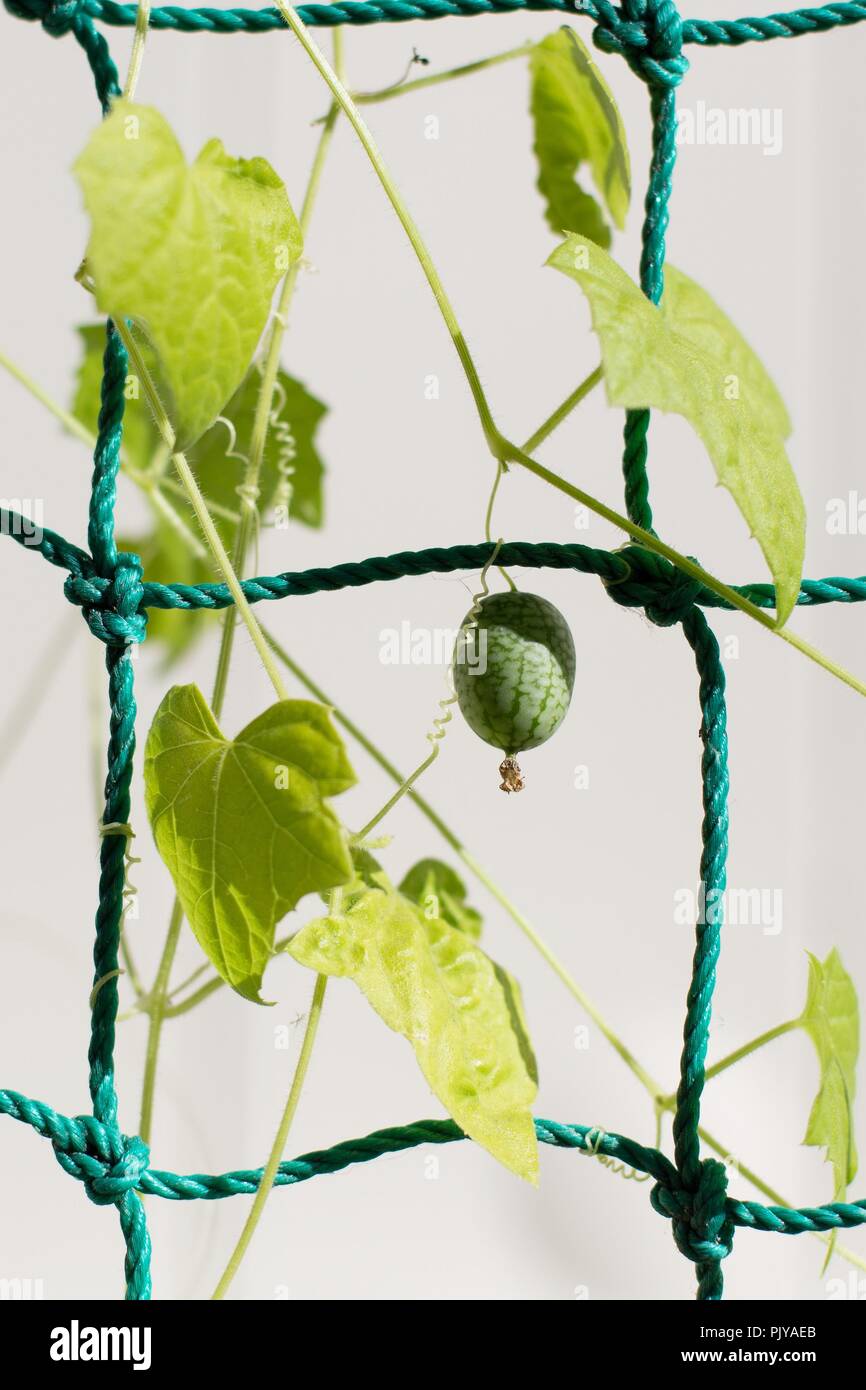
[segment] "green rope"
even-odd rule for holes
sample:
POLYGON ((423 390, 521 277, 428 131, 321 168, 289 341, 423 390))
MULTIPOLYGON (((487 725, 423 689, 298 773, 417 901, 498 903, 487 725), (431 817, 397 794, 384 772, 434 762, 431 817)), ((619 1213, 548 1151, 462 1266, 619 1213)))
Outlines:
MULTIPOLYGON (((597 21, 614 9, 589 0, 492 0, 345 0, 341 3, 298 5, 298 14, 306 26, 315 27, 385 23, 521 12, 554 12, 567 15, 584 15, 597 21)), ((866 19, 866 3, 838 3, 770 15, 730 20, 685 20, 682 27, 683 43, 707 46, 738 46, 744 43, 794 37, 848 26, 866 19)), ((194 33, 266 33, 286 27, 279 10, 269 7, 260 9, 165 6, 152 9, 149 20, 151 28, 194 33)), ((73 0, 69 8, 114 27, 133 27, 136 21, 137 6, 109 0, 73 0)), ((56 35, 68 31, 53 17, 68 7, 48 0, 4 0, 5 7, 16 17, 43 23, 48 32, 56 35)), ((640 25, 618 18, 615 28, 620 37, 620 51, 638 51, 648 45, 640 25)))
MULTIPOLYGON (((260 576, 241 581, 241 588, 250 603, 329 592, 407 577, 482 569, 496 551, 504 566, 569 570, 601 578, 611 598, 620 606, 646 609, 649 617, 662 627, 680 619, 693 604, 735 611, 729 602, 685 576, 666 561, 636 544, 612 552, 572 543, 508 541, 501 544, 486 542, 429 548, 271 576, 260 576)), ((97 574, 89 554, 56 533, 15 512, 0 508, 0 530, 25 548, 40 553, 51 564, 69 571, 64 591, 70 602, 86 610, 88 625, 95 626, 100 637, 109 625, 117 636, 131 630, 114 609, 110 582, 97 574)), ((226 585, 220 583, 170 584, 143 580, 140 610, 215 611, 230 607, 234 601, 226 585)), ((797 605, 806 607, 866 601, 866 577, 832 577, 802 580, 797 605)), ((775 608, 775 586, 761 582, 731 586, 733 591, 762 609, 775 608)))
MULTIPOLYGON (((151 1251, 141 1194, 174 1200, 213 1199, 256 1191, 264 1170, 184 1175, 151 1168, 146 1144, 119 1131, 114 1065, 119 937, 123 908, 125 837, 112 829, 128 823, 135 738, 134 647, 146 637, 147 609, 210 610, 230 607, 232 597, 224 584, 160 584, 143 581, 139 557, 117 552, 114 523, 127 365, 123 343, 108 323, 85 551, 9 510, 0 509, 1 530, 67 573, 63 592, 106 648, 110 719, 94 960, 89 1075, 92 1114, 71 1119, 12 1091, 0 1091, 0 1111, 49 1139, 61 1168, 81 1182, 92 1203, 117 1206, 126 1249, 127 1298, 149 1299, 151 1251)), ((726 45, 788 37, 854 24, 866 18, 866 4, 843 3, 754 19, 682 22, 673 0, 624 0, 621 9, 604 0, 347 0, 337 4, 298 7, 307 25, 363 24, 526 10, 584 14, 594 22, 594 42, 603 50, 619 53, 649 89, 653 136, 639 272, 643 291, 654 304, 661 300, 676 132, 675 92, 688 67, 683 44, 726 45)), ((725 1167, 701 1156, 698 1130, 721 928, 716 921, 698 922, 674 1120, 674 1161, 627 1138, 590 1127, 535 1120, 538 1141, 621 1162, 654 1178, 651 1206, 670 1221, 677 1248, 696 1265, 698 1299, 722 1297, 722 1266, 737 1226, 786 1234, 829 1231, 866 1224, 866 1201, 794 1209, 729 1199, 725 1167)), ((650 551, 634 544, 613 552, 581 546, 517 541, 497 548, 501 565, 568 569, 597 576, 620 606, 641 607, 657 626, 681 625, 695 656, 700 684, 703 804, 701 878, 705 894, 725 890, 729 793, 724 680, 718 645, 698 605, 728 608, 728 603, 650 551)), ((341 589, 408 576, 482 568, 495 548, 486 543, 429 549, 242 582, 250 603, 341 589)), ((108 0, 3 0, 10 14, 40 23, 55 38, 71 32, 87 57, 103 112, 120 89, 115 64, 95 21, 124 27, 136 23, 137 7, 108 0)), ((280 1164, 275 1185, 286 1186, 423 1143, 449 1143, 466 1137, 452 1121, 424 1121, 368 1135, 280 1164)), ((168 7, 151 11, 151 27, 192 32, 265 32, 284 26, 279 11, 168 7)), ((653 529, 647 472, 649 411, 626 413, 623 468, 628 516, 647 531, 653 529)), ((802 605, 866 601, 866 577, 803 580, 798 601, 802 605)), ((764 609, 775 605, 773 585, 754 584, 735 590, 764 609)))

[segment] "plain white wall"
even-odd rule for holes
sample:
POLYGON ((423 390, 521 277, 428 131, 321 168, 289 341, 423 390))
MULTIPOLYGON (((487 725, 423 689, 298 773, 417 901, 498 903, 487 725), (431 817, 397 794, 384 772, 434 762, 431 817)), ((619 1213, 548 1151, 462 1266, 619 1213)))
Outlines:
MULTIPOLYGON (((567 613, 578 648, 578 682, 567 726, 526 762, 527 792, 507 800, 496 788, 495 755, 457 721, 422 789, 526 913, 649 1070, 674 1087, 693 932, 673 923, 673 893, 698 881, 700 805, 697 681, 685 640, 613 605, 593 578, 544 572, 523 578, 567 613), (590 789, 574 790, 575 765, 589 766, 590 789)), ((862 486, 861 406, 866 292, 858 263, 863 241, 864 32, 856 30, 729 51, 692 49, 682 104, 782 110, 783 149, 683 147, 676 173, 669 258, 709 287, 772 368, 795 419, 791 453, 809 509, 808 575, 863 572, 863 540, 826 533, 826 501, 862 486)), ((331 408, 320 437, 328 469, 326 531, 268 532, 259 565, 267 572, 480 538, 491 471, 455 355, 406 241, 347 125, 338 130, 312 229, 283 359, 331 408), (438 402, 423 395, 429 373, 442 383, 438 402)), ((583 1285, 592 1299, 691 1298, 694 1277, 641 1188, 574 1154, 544 1150, 540 1191, 531 1191, 467 1143, 438 1151, 438 1178, 430 1178, 429 1150, 414 1151, 275 1194, 232 1295, 265 1298, 568 1299, 583 1285)), ((62 575, 7 541, 0 545, 3 737, 0 1082, 73 1114, 87 1108, 86 1057, 98 846, 92 784, 95 645, 62 596, 62 575), (18 733, 15 702, 31 679, 47 686, 39 713, 18 733)), ((855 980, 866 980, 861 887, 866 722, 859 698, 743 617, 713 614, 718 637, 739 636, 739 658, 728 662, 732 777, 731 885, 783 891, 783 930, 731 926, 725 934, 710 1055, 716 1059, 803 1006, 807 948, 822 957, 836 944, 855 980)), ((580 292, 542 265, 553 246, 534 187, 526 66, 520 62, 368 110, 371 125, 441 268, 504 429, 524 438, 597 361, 580 292), (425 139, 427 116, 439 118, 439 139, 425 139)), ((1 347, 59 401, 69 402, 86 296, 73 280, 87 232, 70 166, 99 116, 86 63, 71 38, 60 42, 2 14, 0 117, 5 198, 1 347)), ((284 958, 268 974, 269 1011, 224 992, 165 1028, 153 1149, 155 1166, 210 1173, 265 1161, 296 1055, 275 1049, 275 1029, 307 1010, 313 978, 284 958)), ((268 156, 299 205, 326 94, 291 38, 151 34, 138 97, 164 110, 191 156, 215 133, 232 153, 268 156)), ((262 615, 321 684, 407 770, 419 761, 445 678, 441 668, 382 666, 379 633, 390 626, 455 627, 467 607, 467 580, 448 575, 271 605, 262 615)), ((96 1211, 27 1128, 3 1121, 0 1276, 42 1278, 47 1297, 119 1295, 123 1252, 114 1211, 96 1211)), ((654 1140, 651 1104, 594 1027, 585 1051, 574 1046, 585 1015, 488 895, 472 882, 471 897, 485 913, 487 949, 521 979, 542 1074, 536 1113, 654 1140)), ((388 1033, 350 983, 333 982, 289 1154, 440 1112, 403 1041, 388 1033)), ((833 1177, 817 1152, 800 1147, 819 1073, 809 1039, 796 1033, 711 1085, 705 1120, 737 1157, 796 1204, 830 1200, 833 1177)), ((653 500, 660 532, 731 582, 766 578, 760 555, 692 434, 676 419, 655 419, 651 435, 653 500)), ((85 540, 89 458, 6 374, 1 375, 4 495, 44 498, 46 523, 79 543, 85 540)), ((394 81, 416 46, 437 70, 552 32, 558 17, 521 15, 346 31, 347 63, 356 88, 394 81)), ((249 1199, 206 1204, 149 1202, 156 1297, 207 1297, 241 1228, 249 1199)), ((731 1297, 825 1298, 819 1244, 740 1232, 725 1276, 731 1297)), ((597 393, 543 449, 543 461, 618 506, 621 417, 597 393)), ((621 537, 600 521, 577 533, 568 500, 514 471, 501 491, 495 529, 507 537, 619 545, 621 537)), ((143 816, 139 765, 135 785, 140 919, 129 930, 144 968, 155 970, 172 894, 143 816)), ((648 149, 647 95, 622 62, 599 55, 630 131, 636 196, 615 254, 634 272, 648 149)), ((794 627, 864 677, 863 611, 844 607, 796 614, 794 627)), ((141 736, 170 680, 212 684, 215 632, 168 676, 146 645, 137 668, 141 736)), ((272 698, 244 631, 240 631, 224 726, 232 732, 272 698)), ((386 825, 395 838, 385 860, 395 878, 422 854, 449 855, 425 820, 406 802, 386 825)), ((117 1058, 123 1126, 136 1130, 146 1022, 120 1025, 117 1058)), ((386 798, 390 784, 358 749, 360 786, 339 803, 347 822, 360 825, 386 798)), ((118 513, 126 529, 140 514, 139 501, 124 480, 118 513)), ((200 960, 189 933, 180 952, 178 978, 200 960)), ((122 66, 130 32, 107 31, 122 66)), ((735 1172, 731 1191, 757 1195, 735 1172)))

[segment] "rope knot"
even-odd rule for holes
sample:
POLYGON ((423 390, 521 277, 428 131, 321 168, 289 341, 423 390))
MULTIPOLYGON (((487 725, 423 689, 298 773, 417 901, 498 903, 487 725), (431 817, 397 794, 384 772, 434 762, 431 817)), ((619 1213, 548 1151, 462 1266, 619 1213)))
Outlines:
POLYGON ((123 646, 144 641, 146 634, 147 614, 143 607, 142 567, 139 557, 133 553, 119 552, 117 558, 113 578, 108 580, 94 575, 68 575, 64 585, 64 593, 68 601, 81 607, 86 621, 92 633, 107 645, 123 646))
POLYGON ((679 85, 689 66, 688 61, 682 53, 683 27, 680 15, 674 0, 624 0, 620 9, 606 0, 597 0, 596 7, 601 19, 593 31, 593 41, 602 51, 621 53, 635 73, 650 86, 672 89, 679 85))
POLYGON ((53 37, 61 37, 71 31, 75 27, 81 5, 81 0, 47 0, 42 18, 42 24, 45 31, 53 37))
POLYGON ((55 1155, 63 1170, 82 1182, 90 1200, 97 1205, 108 1205, 119 1202, 127 1193, 136 1189, 149 1165, 149 1148, 139 1136, 125 1136, 120 1131, 100 1123, 91 1116, 81 1116, 72 1121, 70 1133, 75 1135, 76 1143, 72 1148, 67 1135, 62 1148, 58 1139, 54 1146, 55 1155))
POLYGON ((720 1263, 732 1252, 734 1227, 727 1208, 727 1171, 724 1164, 712 1158, 701 1162, 697 1188, 693 1191, 656 1184, 651 1193, 651 1204, 658 1213, 671 1220, 674 1239, 680 1253, 697 1265, 710 1266, 705 1272, 711 1281, 717 1279, 720 1263))
POLYGON ((684 621, 703 591, 701 582, 685 574, 666 559, 639 545, 628 545, 615 553, 627 565, 627 571, 623 578, 603 581, 610 597, 622 606, 644 608, 648 618, 659 627, 672 626, 684 621))

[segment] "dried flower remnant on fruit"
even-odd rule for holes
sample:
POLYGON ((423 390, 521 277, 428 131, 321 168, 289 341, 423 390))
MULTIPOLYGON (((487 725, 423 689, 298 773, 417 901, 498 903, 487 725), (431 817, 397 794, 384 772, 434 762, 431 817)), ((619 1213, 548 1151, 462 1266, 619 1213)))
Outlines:
POLYGON ((503 780, 500 784, 500 790, 509 793, 522 791, 525 786, 525 780, 516 758, 508 756, 504 759, 499 767, 499 773, 503 780))

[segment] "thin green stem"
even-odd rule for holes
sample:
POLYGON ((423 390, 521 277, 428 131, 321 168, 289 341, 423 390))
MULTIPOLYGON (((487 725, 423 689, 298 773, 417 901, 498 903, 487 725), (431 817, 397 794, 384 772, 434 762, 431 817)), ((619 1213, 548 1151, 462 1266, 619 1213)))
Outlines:
POLYGON ((183 911, 179 902, 175 899, 171 915, 169 927, 153 988, 149 997, 149 1022, 138 1134, 149 1145, 152 1131, 153 1108, 160 1040, 163 1021, 166 1013, 166 993, 183 921, 183 911))
POLYGON ((175 433, 146 364, 132 335, 125 324, 117 322, 115 326, 134 365, 152 412, 157 430, 171 452, 172 462, 210 550, 231 594, 238 613, 243 620, 262 663, 279 699, 286 698, 284 687, 254 614, 244 594, 233 565, 211 516, 208 507, 184 453, 175 449, 175 433))
POLYGON ((310 36, 294 9, 284 0, 277 0, 277 7, 324 80, 355 131, 414 250, 452 339, 474 400, 482 429, 490 451, 498 461, 519 463, 538 477, 556 487, 623 531, 636 541, 664 558, 782 639, 861 695, 866 697, 866 685, 800 638, 776 625, 776 621, 696 564, 611 508, 547 470, 505 437, 496 426, 472 356, 452 306, 425 243, 400 194, 368 129, 350 95, 310 36))
POLYGON ((260 1220, 269 1197, 287 1144, 288 1137, 306 1077, 323 1006, 327 981, 327 976, 317 975, 312 1001, 299 1056, 288 1097, 269 1156, 250 1211, 239 1239, 213 1294, 214 1301, 223 1299, 235 1277, 260 1220))
POLYGON ((386 87, 376 90, 352 93, 352 98, 356 105, 366 105, 377 104, 411 93, 475 74, 494 67, 529 55, 535 46, 531 41, 509 50, 437 73, 432 74, 410 81, 401 80, 386 87))
POLYGON ((522 446, 522 453, 531 454, 544 442, 603 379, 603 368, 600 363, 538 428, 522 446))
POLYGON ((51 687, 51 677, 57 675, 79 632, 80 624, 67 621, 71 615, 67 612, 51 633, 48 640, 40 650, 31 672, 5 719, 0 735, 0 770, 4 766, 11 755, 21 747, 28 727, 38 712, 44 699, 51 687))
POLYGON ((138 0, 138 11, 136 17, 135 31, 128 69, 123 91, 123 98, 132 101, 137 87, 144 55, 144 48, 147 36, 150 18, 151 0, 138 0))
POLYGON ((534 460, 517 447, 504 440, 502 454, 505 461, 518 463, 530 472, 630 535, 633 540, 666 559, 677 568, 723 599, 732 607, 742 612, 773 634, 797 649, 822 668, 862 696, 866 696, 866 685, 851 673, 826 657, 817 649, 787 629, 778 627, 775 620, 725 583, 655 536, 534 460))
MULTIPOLYGON (((232 592, 242 594, 237 577, 244 572, 248 551, 257 523, 257 511, 245 501, 238 516, 232 558, 228 559, 211 516, 184 456, 174 452, 174 432, 159 400, 157 390, 130 334, 123 340, 133 348, 133 357, 163 440, 167 458, 172 458, 181 479, 184 495, 191 502, 203 532, 232 592)), ((283 334, 298 270, 296 261, 285 276, 257 401, 244 489, 246 493, 257 487, 271 413, 283 334)), ((175 899, 158 976, 146 1006, 150 1016, 142 1107, 150 1120, 163 1019, 176 1013, 168 999, 168 989, 183 917, 180 901, 175 899)), ((235 633, 235 611, 229 610, 223 623, 211 704, 215 717, 219 720, 224 704, 235 633)), ((300 216, 301 233, 306 234, 336 118, 336 109, 318 142, 300 216)), ((285 690, 256 622, 252 628, 246 623, 279 699, 285 698, 285 690)), ((334 33, 335 62, 342 62, 342 35, 334 33)))
MULTIPOLYGON (((705 1073, 705 1082, 710 1081, 735 1064, 780 1037, 799 1028, 802 1024, 802 1020, 797 1018, 775 1026, 739 1048, 707 1069, 705 1073)), ((676 1102, 676 1093, 666 1096, 660 1107, 666 1110, 674 1109, 676 1102)))
POLYGON ((495 454, 500 436, 495 426, 476 366, 464 338, 455 314, 420 232, 400 195, 374 140, 344 84, 313 40, 293 7, 284 0, 277 0, 277 6, 292 31, 329 88, 333 98, 342 110, 356 133, 421 265, 447 327, 464 370, 489 447, 495 454))
POLYGON ((57 419, 69 433, 76 437, 92 451, 95 445, 95 437, 85 425, 56 402, 35 380, 0 350, 0 365, 57 419))
MULTIPOLYGON (((700 1126, 699 1134, 705 1144, 724 1160, 733 1159, 736 1172, 766 1198, 771 1204, 790 1209, 794 1206, 783 1196, 760 1178, 756 1173, 744 1164, 725 1146, 704 1128, 700 1126)), ((866 1260, 848 1247, 839 1244, 835 1241, 836 1231, 829 1234, 810 1232, 813 1236, 829 1247, 832 1243, 835 1248, 835 1252, 857 1267, 866 1270, 866 1260)))
MULTIPOLYGON (((168 492, 187 501, 186 493, 177 481, 163 476, 158 466, 146 472, 134 466, 122 451, 121 464, 124 473, 149 497, 170 523, 198 553, 205 553, 198 539, 192 535, 183 517, 169 502, 163 493, 168 492)), ((61 406, 21 368, 0 351, 0 365, 11 375, 58 420, 65 430, 87 447, 92 454, 97 438, 83 423, 61 406)), ((209 502, 211 513, 236 524, 239 519, 238 513, 217 503, 209 502)), ((166 460, 170 460, 170 453, 163 444, 159 454, 164 453, 166 460)))
MULTIPOLYGON (((272 420, 275 392, 280 363, 280 355, 300 266, 299 258, 291 265, 284 278, 277 310, 274 316, 257 399, 247 464, 241 494, 245 498, 234 542, 233 560, 237 574, 244 574, 248 551, 258 524, 257 508, 251 500, 257 493, 267 433, 272 420)), ((306 239, 340 108, 333 104, 318 141, 300 212, 299 221, 302 237, 306 239)), ((218 660, 215 694, 218 708, 222 706, 233 648, 236 625, 234 614, 230 608, 224 616, 218 660)), ((343 35, 336 29, 333 36, 335 65, 339 72, 343 61, 343 35)))
MULTIPOLYGON (((492 543, 492 519, 496 498, 505 470, 505 465, 496 460, 494 482, 489 497, 485 515, 484 529, 485 539, 492 543)), ((517 591, 517 586, 505 568, 501 566, 497 566, 498 571, 513 593, 517 591)))
MULTIPOLYGON (((535 449, 551 435, 603 378, 603 370, 601 363, 557 408, 530 437, 523 446, 523 452, 528 453, 535 449)), ((497 460, 495 479, 489 498, 485 518, 484 533, 487 540, 492 542, 492 519, 497 494, 503 477, 507 470, 507 464, 497 460)), ((517 586, 506 569, 498 565, 499 572, 512 591, 517 591, 517 586)))

